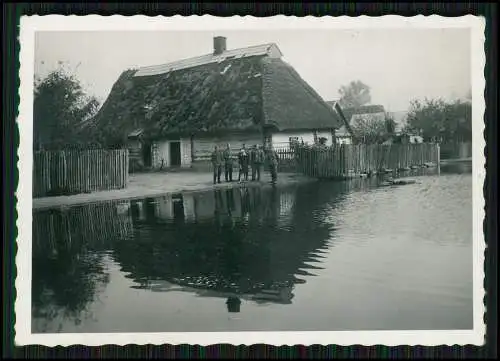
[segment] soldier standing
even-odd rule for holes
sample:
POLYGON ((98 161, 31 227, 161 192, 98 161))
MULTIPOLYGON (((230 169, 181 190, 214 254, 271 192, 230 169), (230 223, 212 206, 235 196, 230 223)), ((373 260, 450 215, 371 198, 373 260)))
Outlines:
POLYGON ((277 154, 272 147, 269 147, 267 153, 267 154, 271 176, 271 181, 273 185, 275 185, 277 181, 278 160, 278 158, 277 154))
MULTIPOLYGON (((261 145, 260 147, 256 147, 255 152, 255 160, 254 167, 256 175, 257 180, 260 181, 261 177, 261 173, 262 165, 264 162, 264 153, 261 145)), ((254 172, 251 177, 254 178, 254 172)))
POLYGON ((255 181, 257 169, 256 171, 257 160, 256 158, 257 156, 257 146, 255 145, 251 148, 250 152, 249 157, 252 175, 252 181, 255 181))
POLYGON ((248 179, 248 168, 249 156, 244 143, 238 154, 239 166, 239 170, 238 181, 241 181, 242 174, 246 182, 248 179))
POLYGON ((228 143, 223 153, 224 162, 225 174, 225 181, 228 182, 232 182, 233 165, 233 161, 230 146, 228 143))
POLYGON ((211 160, 213 168, 213 184, 220 183, 220 179, 222 170, 222 164, 223 158, 221 152, 219 151, 217 146, 215 146, 211 156, 211 160))

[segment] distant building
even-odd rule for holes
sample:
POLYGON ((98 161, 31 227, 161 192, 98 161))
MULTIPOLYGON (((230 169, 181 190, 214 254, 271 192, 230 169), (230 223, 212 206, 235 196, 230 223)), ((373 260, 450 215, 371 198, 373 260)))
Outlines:
POLYGON ((423 137, 418 134, 411 133, 407 132, 403 132, 408 123, 408 111, 396 111, 394 112, 388 112, 388 114, 395 122, 395 136, 400 138, 401 143, 407 143, 414 144, 423 142, 423 137))
POLYGON ((224 146, 228 142, 234 151, 244 144, 250 145, 269 143, 275 146, 301 140, 312 140, 325 136, 331 141, 333 130, 342 127, 342 121, 338 115, 292 67, 281 59, 282 54, 276 44, 267 44, 232 50, 226 50, 226 37, 215 37, 213 53, 166 64, 125 71, 114 85, 107 100, 92 123, 98 134, 111 143, 128 143, 131 160, 152 168, 171 167, 191 167, 195 162, 207 161, 215 145, 224 146))
POLYGON ((382 105, 366 105, 361 107, 353 108, 347 108, 343 109, 345 117, 349 122, 351 126, 359 119, 365 119, 368 117, 373 120, 385 121, 386 115, 386 111, 382 105))

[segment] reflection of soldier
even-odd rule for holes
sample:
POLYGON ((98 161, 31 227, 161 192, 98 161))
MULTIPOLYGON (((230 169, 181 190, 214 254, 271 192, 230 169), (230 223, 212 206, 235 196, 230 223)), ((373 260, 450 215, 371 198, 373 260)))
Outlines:
POLYGON ((232 182, 233 165, 233 161, 230 146, 228 143, 223 153, 224 162, 225 176, 225 181, 228 182, 232 182))
POLYGON ((213 168, 213 183, 220 183, 220 179, 222 170, 222 164, 223 158, 221 152, 219 151, 217 146, 215 146, 211 156, 211 160, 213 168))
POLYGON ((250 204, 249 203, 250 201, 249 192, 247 188, 240 188, 241 205, 242 215, 243 216, 244 216, 248 213, 249 213, 250 204))
POLYGON ((261 189, 261 187, 254 188, 253 199, 253 207, 254 219, 259 222, 261 221, 262 213, 262 198, 261 189))
POLYGON ((234 210, 235 208, 234 193, 234 189, 232 188, 228 189, 226 189, 226 197, 228 212, 230 212, 234 210))
POLYGON ((224 204, 223 206, 223 201, 220 189, 216 189, 215 191, 214 189, 214 198, 215 202, 214 211, 214 216, 216 224, 219 225, 221 224, 221 213, 223 210, 224 204))
POLYGON ((226 302, 228 312, 233 313, 239 313, 240 311, 241 300, 237 297, 233 296, 229 296, 226 302))
POLYGON ((279 213, 280 209, 280 196, 276 188, 272 188, 271 190, 270 199, 272 210, 279 213))
POLYGON ((224 214, 223 222, 225 227, 233 228, 234 224, 234 221, 232 217, 232 211, 235 208, 234 201, 233 189, 227 189, 225 190, 226 200, 226 206, 224 214))
POLYGON ((267 195, 265 199, 266 203, 265 212, 265 221, 270 224, 274 224, 279 216, 280 208, 280 197, 277 188, 273 187, 267 195))

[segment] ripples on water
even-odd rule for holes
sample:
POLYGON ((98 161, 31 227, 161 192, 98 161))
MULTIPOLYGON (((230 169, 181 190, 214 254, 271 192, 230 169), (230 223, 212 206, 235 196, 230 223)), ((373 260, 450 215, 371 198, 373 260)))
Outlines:
POLYGON ((143 200, 93 204, 63 210, 53 210, 33 213, 33 253, 32 332, 142 332, 184 331, 279 330, 472 329, 472 179, 468 166, 460 165, 466 169, 441 168, 441 175, 414 176, 418 184, 395 187, 379 187, 376 179, 337 183, 323 182, 285 188, 248 188, 169 196, 143 200))

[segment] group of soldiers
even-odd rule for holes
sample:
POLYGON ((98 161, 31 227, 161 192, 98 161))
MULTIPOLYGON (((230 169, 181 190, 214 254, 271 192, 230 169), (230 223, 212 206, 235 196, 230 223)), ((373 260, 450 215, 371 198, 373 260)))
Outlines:
MULTIPOLYGON (((268 147, 264 150, 262 146, 255 145, 249 149, 243 144, 237 155, 238 165, 238 182, 248 181, 249 175, 249 166, 251 169, 251 177, 252 181, 260 181, 261 177, 261 171, 264 164, 267 161, 271 175, 272 184, 276 184, 277 178, 278 157, 276 153, 272 148, 268 147)), ((222 167, 224 166, 225 182, 233 182, 233 167, 234 159, 228 143, 222 152, 216 145, 211 156, 211 160, 213 168, 213 184, 221 182, 222 167)))

